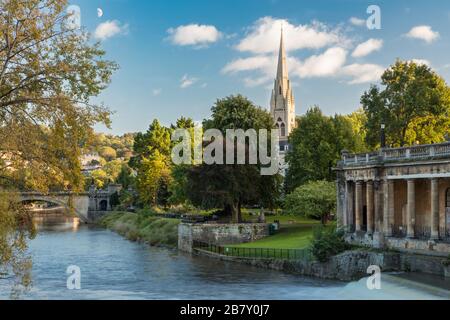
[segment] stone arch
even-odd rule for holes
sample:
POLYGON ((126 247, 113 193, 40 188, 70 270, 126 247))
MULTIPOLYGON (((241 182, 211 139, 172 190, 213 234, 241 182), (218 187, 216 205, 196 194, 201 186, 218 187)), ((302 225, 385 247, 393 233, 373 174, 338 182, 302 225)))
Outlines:
POLYGON ((100 199, 99 206, 99 210, 102 211, 107 211, 108 207, 108 201, 105 199, 101 200, 100 199))
POLYGON ((59 205, 65 209, 69 212, 73 212, 84 222, 88 222, 89 197, 86 195, 72 195, 68 194, 52 195, 47 195, 31 193, 23 193, 20 197, 20 202, 33 201, 40 201, 59 205))

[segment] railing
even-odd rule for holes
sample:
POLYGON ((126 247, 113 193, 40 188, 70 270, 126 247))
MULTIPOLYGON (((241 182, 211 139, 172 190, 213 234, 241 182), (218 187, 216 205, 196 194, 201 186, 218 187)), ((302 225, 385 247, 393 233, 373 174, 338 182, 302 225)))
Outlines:
POLYGON ((431 237, 431 227, 427 226, 418 226, 416 225, 414 229, 415 231, 415 236, 417 239, 426 240, 430 239, 431 237))
POLYGON ((393 225, 392 227, 392 231, 393 237, 398 238, 405 238, 407 234, 407 228, 406 226, 398 225, 393 225))
POLYGON ((440 227, 442 228, 439 228, 439 237, 441 241, 450 243, 450 230, 444 227, 440 227))
POLYGON ((450 142, 447 142, 439 144, 423 145, 412 146, 410 147, 383 149, 377 152, 366 153, 362 154, 343 154, 343 161, 344 165, 363 164, 368 164, 383 161, 395 161, 413 159, 415 160, 420 159, 425 159, 435 157, 450 157, 450 142))
POLYGON ((306 249, 283 249, 261 248, 252 248, 238 247, 217 245, 198 241, 194 241, 193 246, 194 249, 198 249, 226 256, 235 257, 253 258, 262 259, 269 259, 292 260, 309 260, 312 256, 310 250, 306 249))

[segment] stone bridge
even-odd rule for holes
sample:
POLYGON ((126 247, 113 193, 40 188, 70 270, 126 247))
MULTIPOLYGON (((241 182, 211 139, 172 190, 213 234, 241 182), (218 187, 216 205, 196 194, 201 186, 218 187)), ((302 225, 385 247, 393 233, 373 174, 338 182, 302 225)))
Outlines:
POLYGON ((110 184, 106 190, 98 190, 92 186, 87 193, 59 192, 42 193, 38 192, 20 192, 19 194, 20 202, 37 201, 41 201, 58 205, 74 213, 85 223, 95 222, 104 215, 113 210, 113 206, 111 202, 111 196, 116 193, 120 193, 122 185, 110 184))
POLYGON ((59 192, 47 193, 47 194, 36 192, 23 192, 19 194, 21 202, 36 201, 41 201, 58 205, 65 208, 69 211, 74 213, 84 222, 89 222, 89 208, 90 200, 89 193, 81 193, 59 192))

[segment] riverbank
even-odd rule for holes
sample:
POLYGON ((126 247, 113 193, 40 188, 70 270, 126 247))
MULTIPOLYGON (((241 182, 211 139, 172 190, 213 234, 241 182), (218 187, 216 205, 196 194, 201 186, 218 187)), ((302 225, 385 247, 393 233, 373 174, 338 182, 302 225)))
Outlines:
POLYGON ((165 246, 175 248, 177 247, 178 239, 178 226, 180 221, 176 219, 167 219, 143 213, 115 212, 107 215, 99 220, 98 225, 108 229, 117 233, 129 240, 134 241, 143 242, 153 246, 165 246))
POLYGON ((294 260, 271 258, 260 258, 229 256, 201 249, 194 249, 193 254, 224 261, 247 265, 259 268, 281 271, 287 273, 327 280, 336 280, 348 282, 355 281, 368 276, 368 268, 371 266, 378 266, 384 272, 411 272, 428 274, 440 277, 444 280, 444 267, 442 263, 442 257, 437 257, 391 251, 383 252, 379 252, 362 249, 348 251, 332 257, 326 262, 320 262, 313 259, 298 259, 294 260))

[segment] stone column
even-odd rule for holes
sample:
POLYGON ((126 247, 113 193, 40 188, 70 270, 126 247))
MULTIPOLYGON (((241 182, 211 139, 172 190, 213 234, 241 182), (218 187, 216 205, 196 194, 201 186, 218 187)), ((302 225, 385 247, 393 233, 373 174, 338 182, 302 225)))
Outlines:
POLYGON ((439 239, 439 189, 438 184, 439 180, 435 178, 431 180, 431 217, 430 221, 431 229, 431 240, 435 240, 439 239))
POLYGON ((349 231, 353 232, 354 230, 355 225, 354 212, 355 214, 354 207, 354 203, 355 199, 354 198, 355 192, 354 183, 349 181, 347 184, 348 197, 347 200, 347 222, 349 227, 350 227, 348 231, 349 231))
POLYGON ((356 222, 355 231, 358 232, 362 230, 362 226, 363 218, 362 216, 363 212, 362 185, 362 181, 358 181, 356 182, 355 199, 355 217, 356 222))
POLYGON ((374 182, 374 216, 375 232, 381 232, 381 203, 380 198, 381 190, 381 186, 379 181, 375 181, 377 182, 374 182))
POLYGON ((374 231, 374 186, 373 181, 368 181, 366 185, 366 192, 367 212, 367 234, 372 235, 374 231))
POLYGON ((345 228, 348 228, 349 226, 349 204, 350 190, 349 183, 347 180, 345 183, 345 196, 344 205, 343 220, 343 224, 345 228))
POLYGON ((384 202, 383 209, 383 230, 386 237, 392 237, 392 225, 391 221, 393 221, 394 213, 394 180, 383 180, 383 193, 384 197, 383 198, 384 202))
POLYGON ((407 179, 407 237, 410 238, 414 238, 415 236, 415 186, 415 182, 413 179, 409 179, 408 181, 407 179))

